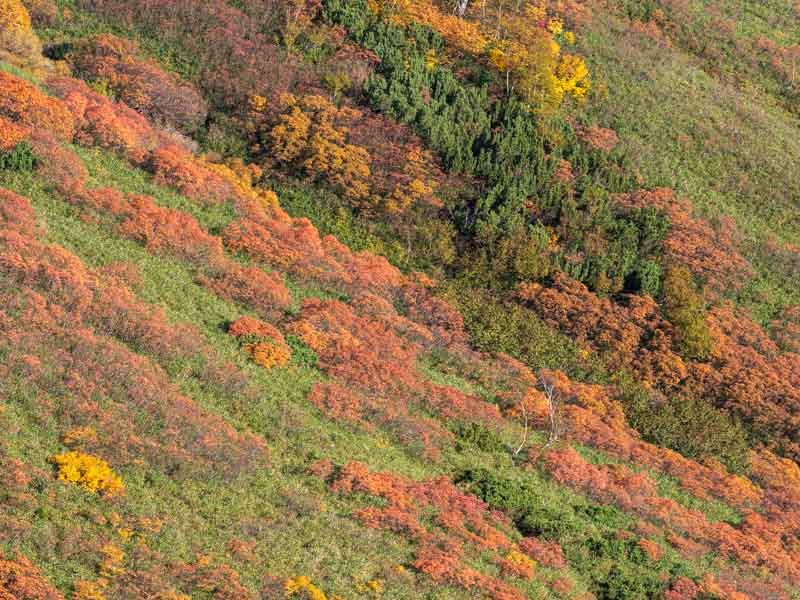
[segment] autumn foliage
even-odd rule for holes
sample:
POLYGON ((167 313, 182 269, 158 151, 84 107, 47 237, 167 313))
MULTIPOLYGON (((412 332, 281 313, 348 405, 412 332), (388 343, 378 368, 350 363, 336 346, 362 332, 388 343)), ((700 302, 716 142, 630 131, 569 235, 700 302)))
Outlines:
POLYGON ((78 485, 90 492, 103 494, 104 496, 111 497, 124 493, 124 485, 121 479, 111 469, 105 461, 97 457, 76 452, 69 452, 51 457, 52 462, 57 466, 59 480, 78 485))
POLYGON ((418 482, 389 473, 372 473, 362 463, 350 462, 335 471, 330 483, 331 490, 341 494, 362 493, 385 501, 385 506, 364 508, 356 511, 353 516, 367 527, 392 531, 412 540, 417 548, 414 567, 435 581, 481 592, 491 598, 509 600, 525 598, 521 592, 502 580, 482 573, 469 566, 464 560, 478 551, 489 552, 515 576, 527 574, 532 567, 510 538, 511 524, 506 516, 498 512, 489 510, 485 503, 461 491, 444 477, 418 482))
POLYGON ((196 330, 188 325, 170 325, 163 311, 141 302, 121 280, 101 275, 87 268, 78 258, 58 246, 48 246, 35 239, 40 234, 32 210, 25 199, 4 191, 0 214, 0 274, 5 282, 14 282, 0 289, 5 310, 19 310, 20 320, 0 319, 4 340, 13 348, 2 368, 3 382, 23 376, 30 387, 65 397, 64 415, 70 414, 70 424, 91 424, 98 434, 96 441, 87 440, 82 452, 102 457, 116 465, 125 465, 136 458, 165 468, 216 469, 221 473, 232 473, 265 459, 265 446, 251 434, 238 432, 220 418, 201 411, 194 401, 178 392, 160 365, 181 356, 196 356, 207 365, 203 375, 210 386, 222 386, 231 393, 242 393, 243 379, 224 364, 202 343, 196 330), (148 439, 140 427, 143 422, 161 423, 166 427, 158 440, 148 439), (56 364, 64 376, 54 379, 46 364, 56 364), (203 430, 203 442, 198 445, 196 434, 203 430), (70 348, 82 348, 76 355, 64 351, 70 348), (69 323, 81 323, 78 329, 69 323))
POLYGON ((23 3, 19 0, 1 0, 0 5, 0 60, 36 74, 41 74, 49 68, 49 63, 42 55, 42 46, 38 37, 31 29, 31 16, 23 3))
POLYGON ((7 600, 63 600, 63 596, 43 578, 39 571, 25 556, 19 555, 12 559, 5 557, 0 553, 0 598, 7 600))
POLYGON ((75 129, 74 120, 67 106, 55 98, 50 97, 31 83, 0 70, 0 115, 20 126, 41 130, 47 130, 63 141, 69 141, 72 137, 75 129))
POLYGON ((718 292, 730 287, 740 288, 752 275, 752 268, 737 250, 737 240, 739 235, 733 222, 729 219, 721 219, 719 224, 715 229, 706 221, 693 216, 693 209, 688 200, 676 197, 675 192, 667 188, 659 188, 652 190, 642 190, 615 198, 625 208, 640 208, 653 207, 665 212, 671 223, 669 235, 664 242, 667 260, 687 268, 713 290, 718 292))
POLYGON ((76 75, 93 83, 95 87, 108 91, 115 98, 141 113, 153 122, 166 124, 186 133, 191 133, 205 121, 207 110, 204 100, 194 88, 165 72, 153 60, 144 60, 138 57, 138 47, 135 42, 107 34, 103 34, 92 40, 86 40, 72 47, 69 58, 76 75))

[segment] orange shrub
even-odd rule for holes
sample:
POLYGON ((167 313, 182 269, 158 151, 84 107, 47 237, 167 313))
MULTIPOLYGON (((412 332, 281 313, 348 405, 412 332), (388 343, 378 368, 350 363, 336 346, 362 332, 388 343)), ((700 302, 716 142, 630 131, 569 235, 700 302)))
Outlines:
POLYGON ((0 115, 9 119, 22 126, 37 130, 43 129, 51 132, 62 140, 68 141, 72 138, 75 127, 74 120, 67 107, 64 103, 45 94, 34 85, 4 71, 0 70, 0 115))
POLYGON ((291 357, 291 351, 287 346, 272 342, 257 342, 259 343, 247 344, 244 346, 244 350, 249 353, 255 363, 266 369, 270 369, 277 366, 285 366, 289 361, 291 357))
POLYGON ((12 150, 16 145, 28 137, 30 131, 28 128, 21 126, 0 116, 0 152, 12 150))
POLYGON ((39 571, 25 556, 19 555, 14 560, 6 558, 0 552, 0 598, 7 600, 64 600, 63 596, 43 578, 39 571))

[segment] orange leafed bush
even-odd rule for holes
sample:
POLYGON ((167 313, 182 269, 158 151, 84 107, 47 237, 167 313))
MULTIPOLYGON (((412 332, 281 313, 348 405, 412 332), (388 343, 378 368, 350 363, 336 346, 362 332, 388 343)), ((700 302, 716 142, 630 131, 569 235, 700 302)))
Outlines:
POLYGON ((5 71, 0 70, 0 115, 22 126, 37 130, 43 129, 49 131, 61 140, 71 141, 75 128, 75 122, 67 106, 62 102, 55 98, 48 96, 34 85, 5 71))
POLYGON ((43 578, 39 571, 25 556, 19 555, 14 560, 4 557, 0 552, 0 599, 5 600, 64 600, 63 596, 43 578))
POLYGON ((0 116, 0 152, 12 150, 16 145, 28 137, 30 131, 28 128, 21 126, 0 116))
POLYGON ((228 333, 235 337, 244 337, 251 336, 269 338, 279 343, 286 343, 280 331, 272 325, 251 317, 245 316, 239 318, 229 326, 228 333))
POLYGON ((266 369, 270 369, 275 367, 284 366, 288 363, 291 357, 291 351, 287 346, 272 342, 257 342, 259 343, 247 344, 244 346, 244 350, 249 353, 253 361, 260 366, 266 369))
POLYGON ((72 116, 70 122, 74 121, 77 131, 76 140, 84 145, 91 146, 96 145, 102 148, 119 152, 137 164, 142 163, 159 142, 159 136, 143 116, 123 104, 116 103, 90 89, 84 82, 72 78, 59 76, 48 79, 48 88, 60 97, 72 116))

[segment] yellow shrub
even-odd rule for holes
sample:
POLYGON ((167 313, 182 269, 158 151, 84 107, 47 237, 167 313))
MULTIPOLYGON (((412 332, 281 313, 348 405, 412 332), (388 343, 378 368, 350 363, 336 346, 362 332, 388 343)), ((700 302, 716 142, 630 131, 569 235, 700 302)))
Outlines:
POLYGON ((28 11, 23 5, 20 0, 0 0, 0 30, 30 30, 31 26, 31 20, 28 11))
POLYGON ((35 73, 39 73, 49 66, 49 62, 42 56, 42 48, 41 43, 36 35, 31 29, 31 21, 29 13, 19 0, 0 0, 0 59, 21 68, 35 73))
POLYGON ((287 597, 297 596, 301 597, 305 596, 310 600, 327 600, 325 595, 320 589, 313 585, 307 576, 300 576, 289 579, 284 583, 285 595, 287 597))
POLYGON ((335 187, 341 190, 355 205, 360 207, 368 205, 374 201, 370 194, 369 180, 370 174, 370 156, 365 148, 348 143, 347 123, 359 116, 357 112, 348 108, 338 108, 323 96, 311 95, 298 98, 290 94, 284 94, 281 99, 285 111, 279 122, 269 133, 275 158, 284 163, 293 163, 304 170, 310 178, 323 177, 335 187))
POLYGON ((101 582, 85 581, 76 581, 73 586, 74 588, 72 600, 106 600, 106 597, 103 593, 103 586, 101 582))
POLYGON ((556 76, 558 83, 558 87, 562 94, 570 94, 578 98, 585 96, 590 86, 589 73, 584 61, 581 57, 570 54, 564 54, 556 71, 556 76))
POLYGON ((124 492, 124 485, 121 479, 113 472, 108 464, 100 458, 78 452, 71 451, 64 454, 52 456, 51 460, 58 468, 58 479, 64 481, 76 484, 93 493, 101 493, 110 497, 124 492))
POLYGON ((517 550, 512 550, 507 554, 506 559, 510 562, 522 566, 522 567, 531 569, 534 567, 535 563, 531 558, 521 552, 517 550))
POLYGON ((125 557, 124 552, 118 547, 113 544, 109 543, 103 546, 101 550, 104 558, 99 564, 98 569, 101 577, 108 579, 114 578, 124 574, 125 570, 122 565, 125 557))

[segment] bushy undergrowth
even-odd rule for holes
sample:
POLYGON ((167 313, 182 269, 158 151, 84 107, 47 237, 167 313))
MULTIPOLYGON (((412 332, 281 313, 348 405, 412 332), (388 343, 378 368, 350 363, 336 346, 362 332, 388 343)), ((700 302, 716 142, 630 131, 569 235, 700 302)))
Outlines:
MULTIPOLYGON (((682 195, 644 178, 625 123, 602 118, 604 81, 588 73, 575 41, 596 47, 592 10, 670 48, 668 38, 694 50, 691 36, 666 24, 687 15, 676 3, 588 7, 578 3, 465 3, 462 16, 431 0, 159 3, 113 0, 33 1, 0 0, 3 51, 17 56, 0 74, 0 426, 10 434, 0 439, 0 596, 243 600, 288 597, 494 598, 792 599, 800 585, 799 356, 796 309, 771 307, 768 329, 730 302, 758 291, 768 271, 740 217, 704 219, 682 195), (42 59, 32 21, 51 43, 42 59)), ((796 247, 774 239, 769 247, 784 275, 793 272, 796 247)), ((786 77, 787 53, 764 42, 757 47, 775 55, 768 77, 786 77)))

